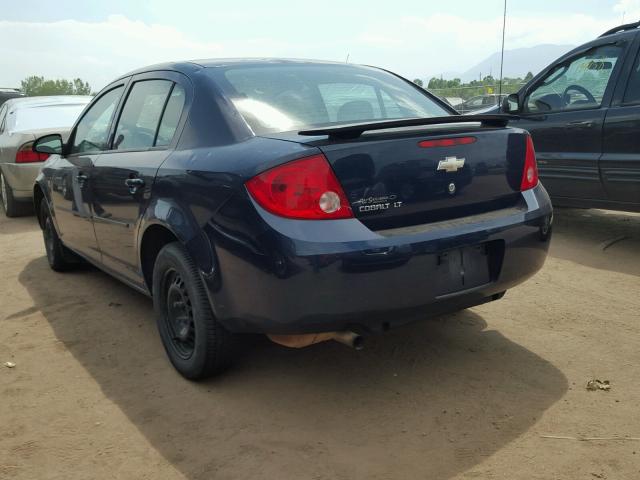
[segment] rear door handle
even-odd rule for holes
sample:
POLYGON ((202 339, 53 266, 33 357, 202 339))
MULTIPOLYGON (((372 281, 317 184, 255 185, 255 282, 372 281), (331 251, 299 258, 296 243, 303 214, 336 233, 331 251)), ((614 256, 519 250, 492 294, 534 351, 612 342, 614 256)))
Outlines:
POLYGON ((145 183, 143 179, 139 178, 130 178, 125 180, 125 184, 128 188, 131 195, 135 194, 138 190, 139 189, 145 185, 145 183))
POLYGON ((594 122, 590 121, 576 121, 575 122, 571 122, 567 125, 570 127, 577 128, 590 128, 594 126, 594 122))

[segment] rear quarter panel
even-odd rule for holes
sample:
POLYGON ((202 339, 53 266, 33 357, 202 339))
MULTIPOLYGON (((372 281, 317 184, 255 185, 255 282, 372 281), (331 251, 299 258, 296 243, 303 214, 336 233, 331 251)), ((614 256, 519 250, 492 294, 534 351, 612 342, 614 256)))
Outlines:
POLYGON ((217 146, 175 151, 159 169, 153 187, 150 202, 142 220, 138 235, 138 247, 139 251, 146 230, 153 225, 161 225, 173 232, 189 252, 209 287, 210 292, 219 288, 218 276, 219 268, 216 250, 230 244, 243 251, 253 249, 252 245, 257 245, 256 237, 260 235, 260 221, 255 211, 244 208, 251 205, 243 183, 256 174, 277 164, 316 153, 318 149, 286 141, 254 137, 245 141, 217 146), (252 223, 249 216, 255 216, 256 223, 252 223), (244 205, 238 211, 235 205, 244 205))

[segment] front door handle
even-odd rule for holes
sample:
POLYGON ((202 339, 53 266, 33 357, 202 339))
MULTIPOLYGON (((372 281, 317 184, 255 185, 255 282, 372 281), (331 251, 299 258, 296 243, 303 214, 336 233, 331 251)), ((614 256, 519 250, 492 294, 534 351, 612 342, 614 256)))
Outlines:
POLYGON ((125 185, 128 187, 130 195, 134 195, 138 190, 138 189, 142 188, 145 184, 144 180, 140 178, 130 178, 125 180, 125 185))

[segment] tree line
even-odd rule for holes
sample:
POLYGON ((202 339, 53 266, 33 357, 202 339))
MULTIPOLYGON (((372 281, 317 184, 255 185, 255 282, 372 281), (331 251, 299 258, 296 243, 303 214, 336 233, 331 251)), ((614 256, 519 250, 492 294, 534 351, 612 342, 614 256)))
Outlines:
MULTIPOLYGON (((446 80, 442 78, 432 77, 427 84, 426 89, 441 97, 459 97, 465 99, 480 95, 489 94, 497 94, 500 81, 489 74, 480 80, 474 80, 466 83, 457 78, 446 80)), ((520 77, 504 77, 502 81, 502 93, 507 94, 518 92, 522 85, 533 79, 533 74, 529 71, 524 78, 520 77)), ((414 83, 424 88, 424 82, 420 79, 415 79, 414 83)))
POLYGON ((21 86, 20 90, 27 96, 58 95, 91 95, 91 87, 88 82, 78 78, 72 80, 60 79, 46 79, 41 76, 30 76, 21 81, 21 86))

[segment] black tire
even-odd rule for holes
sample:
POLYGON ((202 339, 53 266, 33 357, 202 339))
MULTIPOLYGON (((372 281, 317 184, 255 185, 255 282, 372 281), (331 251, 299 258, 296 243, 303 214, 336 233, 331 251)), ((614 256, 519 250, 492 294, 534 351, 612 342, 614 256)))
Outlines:
POLYGON ((172 364, 181 375, 190 380, 200 380, 221 372, 229 366, 233 358, 235 340, 233 335, 218 322, 213 313, 201 278, 193 261, 181 244, 174 242, 163 247, 156 258, 153 273, 153 298, 159 332, 165 349, 172 364))
POLYGON ((30 213, 31 207, 30 203, 26 202, 21 202, 15 199, 12 188, 11 187, 2 173, 0 171, 0 201, 7 217, 13 218, 30 213))
POLYGON ((74 267, 80 262, 79 258, 63 245, 58 235, 53 222, 46 199, 42 199, 40 206, 40 217, 47 260, 52 270, 60 272, 69 270, 74 267))

